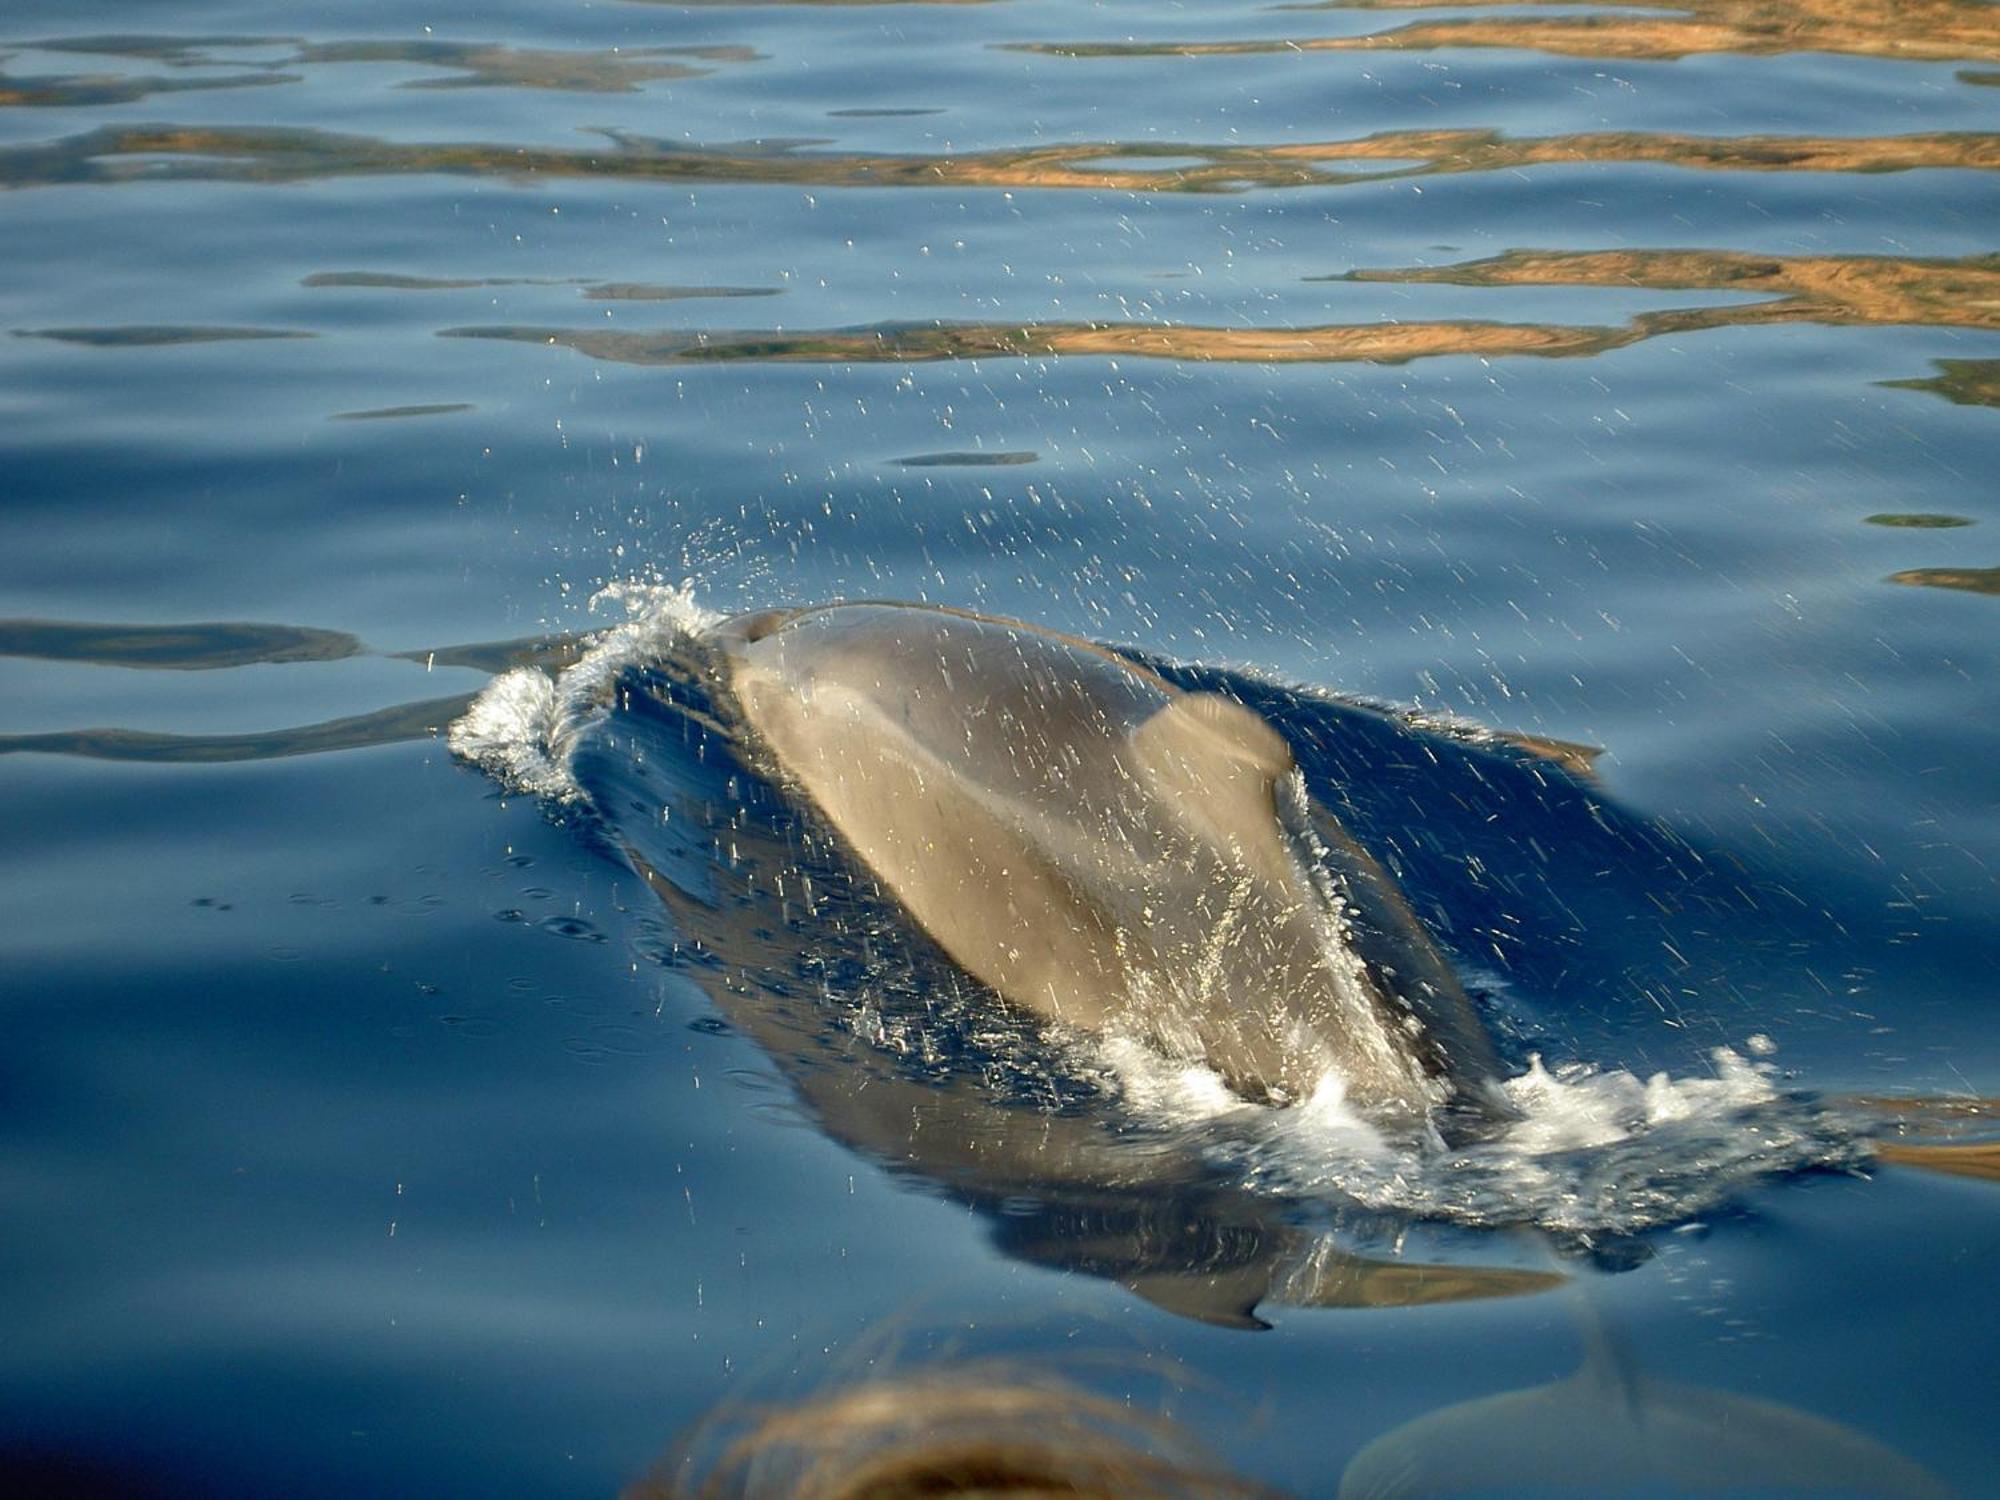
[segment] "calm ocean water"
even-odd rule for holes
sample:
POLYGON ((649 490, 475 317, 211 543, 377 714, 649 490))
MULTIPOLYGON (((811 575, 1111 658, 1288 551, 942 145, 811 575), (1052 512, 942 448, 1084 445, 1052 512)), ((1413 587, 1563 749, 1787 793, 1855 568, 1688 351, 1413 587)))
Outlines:
POLYGON ((2000 1096, 2000 424, 2000 12, 1979 0, 1519 4, 591 3, 307 7, 12 0, 0 41, 0 952, 0 1487, 15 1495, 612 1495, 718 1401, 810 1393, 895 1363, 999 1354, 1171 1412, 1232 1468, 1301 1494, 1684 1493, 1729 1430, 1753 1492, 1991 1495, 2000 1196, 1992 1181, 1877 1162, 1865 1137, 1914 1098, 1911 1129, 1976 1141, 1991 1116, 1934 1102, 2000 1096), (579 752, 597 823, 454 759, 438 734, 502 668, 565 665, 573 643, 682 581, 713 612, 862 596, 957 604, 1116 643, 1258 700, 1464 969, 1514 1065, 1536 1054, 1578 1089, 1665 1072, 1674 1099, 1747 1077, 1781 1103, 1619 1153, 1555 1153, 1521 1230, 1352 1181, 1293 1140, 1230 1140, 1177 1116, 1105 1168, 1070 1171, 1115 1109, 1037 1052, 936 1005, 788 1020, 679 958, 677 921, 602 836, 650 850, 620 796, 650 773, 693 796, 709 772, 641 714, 579 752), (1438 727, 1455 721, 1567 744, 1568 771, 1438 727), (932 1123, 923 1144, 869 1120, 865 1096, 932 1123), (1035 1140, 1005 1172, 952 1145, 1035 1140), (1420 727, 1354 710, 1349 699, 1419 709, 1420 727))

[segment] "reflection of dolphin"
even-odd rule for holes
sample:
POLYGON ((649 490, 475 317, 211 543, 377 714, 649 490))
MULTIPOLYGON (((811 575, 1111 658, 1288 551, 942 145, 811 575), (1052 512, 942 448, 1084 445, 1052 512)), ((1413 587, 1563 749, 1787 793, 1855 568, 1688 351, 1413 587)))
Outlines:
POLYGON ((1469 1401, 1425 1414, 1368 1444, 1349 1464, 1339 1490, 1340 1500, 1417 1500, 1421 1497, 1536 1497, 1554 1494, 1675 1496, 1700 1493, 1839 1495, 1881 1500, 1948 1500, 1953 1492, 1929 1471, 1876 1441, 1824 1418, 1772 1401, 1647 1377, 1637 1371, 1630 1355, 1594 1320, 1587 1328, 1590 1349, 1580 1370, 1564 1380, 1469 1401))
POLYGON ((973 1208, 989 1220, 998 1249, 1026 1261, 1114 1280, 1167 1310, 1224 1327, 1256 1328, 1258 1304, 1374 1307, 1535 1293, 1560 1283, 1559 1274, 1508 1265, 1433 1265, 1365 1259, 1339 1249, 1296 1203, 1233 1185, 1175 1140, 1139 1129, 1090 1083, 1038 1048, 1035 1035, 888 904, 800 806, 747 768, 697 647, 690 658, 626 672, 618 682, 610 715, 580 738, 570 766, 607 832, 663 902, 672 924, 661 956, 700 985, 724 1016, 776 1061, 814 1122, 836 1140, 973 1208))
POLYGON ((1346 1081, 1350 1101, 1379 1118, 1419 1119, 1442 1097, 1478 1109, 1494 1067, 1491 1049, 1457 982, 1382 869, 1306 798, 1288 744, 1257 714, 1218 693, 1189 693, 1101 647, 1034 627, 934 608, 872 603, 738 617, 716 633, 730 695, 777 776, 802 793, 916 922, 969 974, 1021 1008, 1077 1027, 1134 1030, 1172 1057, 1209 1064, 1245 1096, 1279 1102, 1303 1098, 1331 1065, 1346 1081))

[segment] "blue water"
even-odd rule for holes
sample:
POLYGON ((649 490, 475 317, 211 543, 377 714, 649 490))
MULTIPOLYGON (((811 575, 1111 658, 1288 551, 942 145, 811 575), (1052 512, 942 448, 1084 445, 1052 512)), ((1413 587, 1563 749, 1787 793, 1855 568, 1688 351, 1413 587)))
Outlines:
MULTIPOLYGON (((1516 1059, 1695 1080, 1729 1047, 1796 1103, 2000 1096, 1997 469, 2000 354, 1994 11, 1798 12, 1788 33, 1749 7, 1703 6, 1717 50, 1674 56, 1638 34, 1401 49, 1069 55, 1081 46, 1353 37, 1419 23, 1562 18, 1577 7, 1306 10, 1125 4, 588 5, 305 8, 14 1, 0 29, 0 828, 11 856, 0 869, 0 1487, 23 1494, 616 1494, 714 1403, 838 1386, 899 1337, 907 1359, 1002 1353, 1146 1402, 1167 1371, 1174 1415, 1233 1469, 1302 1494, 1332 1494, 1361 1450, 1420 1417, 1601 1366, 1612 1327, 1627 1391, 1698 1387, 1835 1422, 1970 1497, 1991 1492, 1993 1183, 1872 1161, 1865 1141, 1699 1195, 1656 1226, 1535 1235, 1351 1204, 1191 1150, 1138 1205, 1100 1180, 968 1179, 838 1122, 860 1079, 917 1086, 844 1023, 826 1080, 669 958, 686 934, 596 825, 456 760, 437 736, 498 668, 623 617, 606 584, 684 578, 714 612, 860 596, 952 603, 1135 648, 1196 683, 1233 684, 1297 737, 1314 787, 1397 874, 1516 1059), (1564 1290, 1411 1306, 1262 1306, 1263 1333, 1193 1320, 1133 1290, 1190 1225, 1224 1243, 1561 1275, 1564 1290), (1450 720, 1596 748, 1586 778, 1436 727, 1450 720), (261 635, 218 665, 219 621, 338 633, 261 635), (1425 727, 1383 740, 1361 701, 1419 710, 1425 727)), ((941 1028, 938 1045, 987 1081, 940 1085, 948 1129, 1002 1132, 992 1113, 1108 1126, 1113 1106, 992 1064, 1038 1053, 941 1028)), ((1548 1402, 1511 1419, 1541 1444, 1540 1467, 1491 1449, 1486 1493, 1622 1490, 1548 1402)), ((1847 1493, 1934 1493, 1853 1461, 1847 1493)))

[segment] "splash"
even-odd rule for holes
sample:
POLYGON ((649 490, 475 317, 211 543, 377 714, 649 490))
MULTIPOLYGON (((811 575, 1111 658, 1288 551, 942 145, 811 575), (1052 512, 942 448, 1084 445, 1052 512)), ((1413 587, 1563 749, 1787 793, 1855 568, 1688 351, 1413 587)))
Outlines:
MULTIPOLYGON (((1095 1051, 1127 1107, 1152 1128, 1179 1136, 1253 1190, 1318 1201, 1341 1200, 1391 1215, 1483 1228, 1525 1225, 1574 1235, 1627 1234, 1691 1220, 1730 1200, 1759 1180, 1815 1169, 1858 1169, 1871 1158, 1863 1129, 1830 1106, 1784 1088, 1772 1063, 1725 1047, 1712 1051, 1710 1076, 1638 1075, 1579 1061, 1550 1067, 1539 1055, 1498 1087, 1516 1119, 1492 1138, 1450 1148, 1432 1131, 1413 1138, 1380 1129, 1351 1108, 1344 1080, 1330 1072, 1298 1106, 1276 1108, 1243 1102, 1206 1068, 1173 1062, 1133 1041, 1112 1038, 1095 1051)), ((1748 1052, 1768 1053, 1771 1044, 1760 1035, 1745 1042, 1748 1052)))
POLYGON ((447 743, 454 754, 478 766, 512 790, 565 806, 580 802, 584 795, 573 774, 569 758, 579 738, 608 712, 614 683, 624 669, 653 659, 700 635, 723 617, 695 601, 692 580, 671 586, 658 580, 628 580, 609 584, 589 599, 591 612, 614 606, 625 610, 626 619, 592 637, 581 659, 554 676, 534 667, 517 668, 497 676, 448 730, 447 743))

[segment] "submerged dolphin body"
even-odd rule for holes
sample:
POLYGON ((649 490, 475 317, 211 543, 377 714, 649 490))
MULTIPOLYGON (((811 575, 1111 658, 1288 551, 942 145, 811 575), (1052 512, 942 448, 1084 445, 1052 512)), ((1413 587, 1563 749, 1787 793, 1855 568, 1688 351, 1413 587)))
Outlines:
POLYGON ((1421 1121, 1440 1103, 1482 1112, 1495 1066, 1490 1044, 1457 982, 1385 872, 1305 795, 1288 743, 1257 714, 1221 694, 1184 692, 1148 670, 1091 643, 1019 623, 924 606, 855 604, 737 616, 712 633, 726 690, 772 773, 809 803, 958 967, 1014 1005, 1075 1028, 1136 1033, 1172 1058, 1209 1065, 1245 1097, 1279 1102, 1305 1099, 1331 1068, 1345 1081, 1349 1103, 1380 1121, 1421 1121))
POLYGON ((1859 1431, 1778 1401, 1650 1377, 1587 1302, 1583 1303, 1586 1358, 1574 1375, 1548 1384, 1494 1394, 1429 1412, 1373 1440, 1350 1461, 1338 1490, 1338 1500, 1442 1500, 1475 1496, 1620 1495, 1672 1497, 1695 1494, 1848 1496, 1870 1500, 1950 1500, 1955 1491, 1923 1466, 1859 1431))

